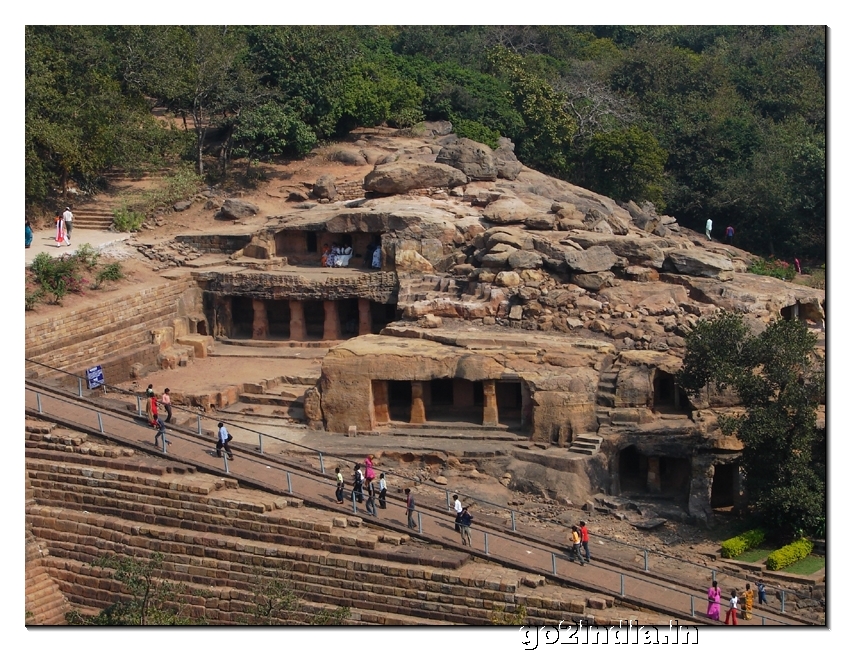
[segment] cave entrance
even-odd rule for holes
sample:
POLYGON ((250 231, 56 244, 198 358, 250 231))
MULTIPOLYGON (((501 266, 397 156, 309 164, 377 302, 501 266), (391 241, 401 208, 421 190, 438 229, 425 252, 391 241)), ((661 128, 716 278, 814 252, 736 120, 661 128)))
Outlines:
POLYGON ((290 326, 291 316, 289 302, 288 300, 271 300, 266 302, 266 310, 268 321, 268 335, 270 339, 289 340, 290 336, 290 326))
POLYGON ((384 304, 370 301, 371 329, 371 334, 379 334, 382 329, 397 319, 397 310, 395 304, 384 304))
POLYGON ((345 299, 337 301, 337 309, 341 332, 344 338, 349 338, 357 336, 359 332, 359 309, 358 298, 352 299, 345 299))
POLYGON ((511 427, 518 427, 522 425, 523 421, 523 411, 524 399, 522 382, 510 380, 497 380, 495 383, 496 399, 498 411, 498 417, 499 423, 511 427))
POLYGON ((390 420, 405 422, 409 422, 412 403, 411 381, 387 381, 387 400, 390 420))
POLYGON ((325 310, 323 301, 303 301, 303 308, 306 338, 309 340, 321 340, 324 335, 325 310))
POLYGON ((735 464, 718 464, 714 466, 714 476, 712 481, 711 490, 710 504, 713 509, 723 509, 735 507, 735 486, 738 474, 738 466, 735 464))
POLYGON ((231 304, 232 314, 232 327, 230 337, 236 339, 252 339, 253 335, 254 315, 253 299, 248 297, 233 296, 231 304))
POLYGON ((480 424, 482 416, 483 400, 483 390, 482 392, 482 404, 476 406, 474 398, 474 385, 481 382, 472 382, 464 379, 450 378, 440 378, 423 383, 423 398, 428 421, 465 422, 480 424))
POLYGON ((689 414, 691 410, 690 403, 685 392, 676 384, 674 375, 661 370, 656 370, 654 374, 653 383, 653 408, 657 411, 668 413, 676 413, 689 414))

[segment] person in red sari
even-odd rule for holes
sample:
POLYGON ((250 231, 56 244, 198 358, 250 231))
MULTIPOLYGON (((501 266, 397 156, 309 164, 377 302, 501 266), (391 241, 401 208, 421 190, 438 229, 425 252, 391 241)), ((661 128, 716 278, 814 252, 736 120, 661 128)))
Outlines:
POLYGON ((67 237, 67 233, 64 219, 61 213, 57 212, 55 219, 56 234, 55 236, 56 246, 59 247, 65 242, 69 247, 71 244, 67 237))

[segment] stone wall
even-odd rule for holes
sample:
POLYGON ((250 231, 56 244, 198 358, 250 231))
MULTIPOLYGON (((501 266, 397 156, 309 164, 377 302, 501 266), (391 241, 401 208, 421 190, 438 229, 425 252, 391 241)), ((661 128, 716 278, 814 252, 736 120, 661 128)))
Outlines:
MULTIPOLYGON (((93 307, 64 311, 57 316, 27 324, 25 336, 26 359, 64 370, 79 373, 82 369, 102 364, 107 382, 119 382, 129 377, 130 367, 136 363, 155 365, 162 346, 154 341, 152 331, 161 328, 172 328, 176 336, 190 333, 194 323, 203 318, 199 291, 187 277, 181 280, 174 280, 133 293, 124 292, 93 307)), ((58 373, 33 363, 26 363, 27 376, 55 377, 58 373)))
POLYGON ((241 235, 221 235, 217 234, 207 235, 179 235, 175 237, 175 241, 188 245, 204 253, 223 254, 231 254, 242 249, 250 243, 253 237, 251 234, 241 235))

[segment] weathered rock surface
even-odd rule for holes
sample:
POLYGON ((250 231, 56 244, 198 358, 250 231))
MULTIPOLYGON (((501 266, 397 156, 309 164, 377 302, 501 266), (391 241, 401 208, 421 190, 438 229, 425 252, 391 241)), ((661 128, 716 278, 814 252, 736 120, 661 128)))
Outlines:
POLYGON ((695 249, 689 250, 672 251, 668 253, 663 266, 665 270, 681 274, 726 280, 731 279, 734 268, 732 262, 726 257, 702 250, 695 249))
POLYGON ((377 167, 364 178, 364 189, 369 192, 374 192, 382 194, 401 194, 416 189, 436 187, 455 187, 467 183, 468 179, 461 171, 447 165, 435 163, 412 161, 398 161, 377 167))
POLYGON ((322 175, 313 186, 312 191, 315 196, 320 199, 327 199, 332 200, 336 198, 337 194, 337 190, 335 184, 335 178, 330 175, 322 175))
POLYGON ((226 199, 216 216, 216 218, 236 220, 242 218, 255 215, 259 212, 259 207, 251 203, 237 199, 226 199))
POLYGON ((437 155, 436 163, 444 164, 460 170, 471 180, 495 180, 497 176, 497 169, 492 151, 488 146, 466 138, 461 138, 456 141, 443 147, 437 155))
POLYGON ((536 216, 540 213, 528 205, 518 198, 513 196, 503 196, 486 207, 482 214, 485 219, 496 224, 520 224, 525 222, 527 218, 536 216))

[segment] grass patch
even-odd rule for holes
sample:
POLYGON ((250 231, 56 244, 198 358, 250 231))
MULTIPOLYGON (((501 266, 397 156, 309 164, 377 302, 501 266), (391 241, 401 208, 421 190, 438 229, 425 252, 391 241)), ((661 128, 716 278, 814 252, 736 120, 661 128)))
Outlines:
POLYGON ((783 572, 796 574, 799 575, 810 575, 824 568, 825 566, 825 558, 821 556, 810 555, 782 569, 783 572))
POLYGON ((734 558, 737 561, 752 563, 757 563, 762 561, 772 552, 777 549, 773 548, 759 548, 757 549, 751 549, 741 554, 734 558))

